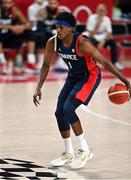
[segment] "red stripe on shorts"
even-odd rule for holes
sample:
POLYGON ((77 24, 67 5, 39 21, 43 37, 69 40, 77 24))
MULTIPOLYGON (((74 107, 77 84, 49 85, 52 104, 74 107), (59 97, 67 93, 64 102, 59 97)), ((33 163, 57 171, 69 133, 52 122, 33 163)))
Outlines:
POLYGON ((87 69, 90 73, 89 79, 88 80, 83 86, 79 92, 77 92, 75 97, 83 102, 85 102, 87 100, 95 85, 98 77, 99 71, 98 67, 97 67, 95 62, 92 58, 92 56, 88 53, 86 53, 82 55, 79 54, 78 49, 78 45, 80 38, 84 37, 85 36, 82 35, 78 36, 78 38, 76 44, 76 51, 79 56, 84 56, 85 62, 86 60, 86 65, 87 69))
POLYGON ((83 102, 85 102, 89 96, 93 89, 96 83, 98 77, 99 71, 99 70, 96 66, 95 70, 93 70, 90 74, 88 81, 84 84, 80 91, 77 93, 75 97, 83 102))

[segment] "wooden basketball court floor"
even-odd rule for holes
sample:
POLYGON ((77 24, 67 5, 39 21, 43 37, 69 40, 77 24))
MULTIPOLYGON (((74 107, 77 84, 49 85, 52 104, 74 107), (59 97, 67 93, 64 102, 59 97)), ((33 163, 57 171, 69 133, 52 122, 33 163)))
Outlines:
MULTIPOLYGON (((50 161, 60 155, 63 151, 63 143, 58 131, 54 113, 58 94, 64 82, 61 74, 58 75, 58 80, 54 81, 47 81, 42 89, 43 95, 40 106, 37 109, 32 102, 32 98, 36 83, 37 82, 21 83, 4 83, 0 84, 0 179, 15 179, 19 180, 26 179, 58 179, 77 180, 100 179, 126 180, 127 179, 131 179, 131 101, 123 105, 114 105, 108 100, 107 93, 108 88, 114 83, 120 81, 114 78, 103 79, 92 100, 88 106, 82 106, 78 108, 77 112, 81 120, 86 138, 94 153, 94 158, 88 162, 85 168, 75 171, 70 170, 67 166, 61 168, 49 170, 50 161), (52 171, 58 173, 52 177, 52 171)), ((78 146, 74 134, 72 132, 73 143, 76 150, 78 146)))

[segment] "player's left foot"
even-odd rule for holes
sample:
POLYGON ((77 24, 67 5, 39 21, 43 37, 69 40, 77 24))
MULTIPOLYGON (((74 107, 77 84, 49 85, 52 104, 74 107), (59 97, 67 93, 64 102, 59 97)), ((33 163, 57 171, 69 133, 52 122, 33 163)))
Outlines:
POLYGON ((59 167, 65 165, 67 163, 71 162, 74 157, 74 154, 70 154, 65 152, 63 153, 56 159, 51 161, 51 165, 57 167, 59 167))
POLYGON ((92 158, 93 158, 93 153, 91 151, 87 151, 79 150, 74 159, 72 162, 71 164, 70 162, 70 168, 73 169, 79 169, 85 166, 88 160, 92 158))

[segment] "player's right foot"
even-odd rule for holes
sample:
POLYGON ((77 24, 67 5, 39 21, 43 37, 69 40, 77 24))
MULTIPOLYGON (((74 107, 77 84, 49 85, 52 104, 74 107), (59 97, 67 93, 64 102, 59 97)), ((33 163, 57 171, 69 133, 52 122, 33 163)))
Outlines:
POLYGON ((65 165, 67 163, 71 162, 74 157, 74 154, 70 154, 65 152, 61 154, 60 157, 59 157, 56 159, 52 161, 51 160, 51 165, 57 167, 65 165))
POLYGON ((74 159, 70 165, 70 168, 76 170, 74 169, 79 169, 85 166, 88 160, 93 158, 93 153, 91 151, 87 151, 79 150, 77 154, 76 152, 76 155, 74 159))

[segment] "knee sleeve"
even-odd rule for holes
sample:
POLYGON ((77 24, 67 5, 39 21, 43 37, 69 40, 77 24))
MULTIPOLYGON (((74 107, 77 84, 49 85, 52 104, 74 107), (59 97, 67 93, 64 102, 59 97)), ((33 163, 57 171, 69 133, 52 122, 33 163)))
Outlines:
POLYGON ((70 124, 72 124, 76 122, 77 121, 79 121, 79 119, 75 111, 78 106, 78 104, 77 106, 74 102, 73 104, 73 101, 69 100, 67 100, 64 105, 63 109, 64 119, 67 119, 65 120, 69 121, 70 124))
POLYGON ((65 131, 70 130, 70 125, 68 121, 64 118, 63 109, 63 105, 60 101, 59 99, 58 101, 57 108, 55 112, 55 114, 57 121, 58 127, 60 131, 65 131))

